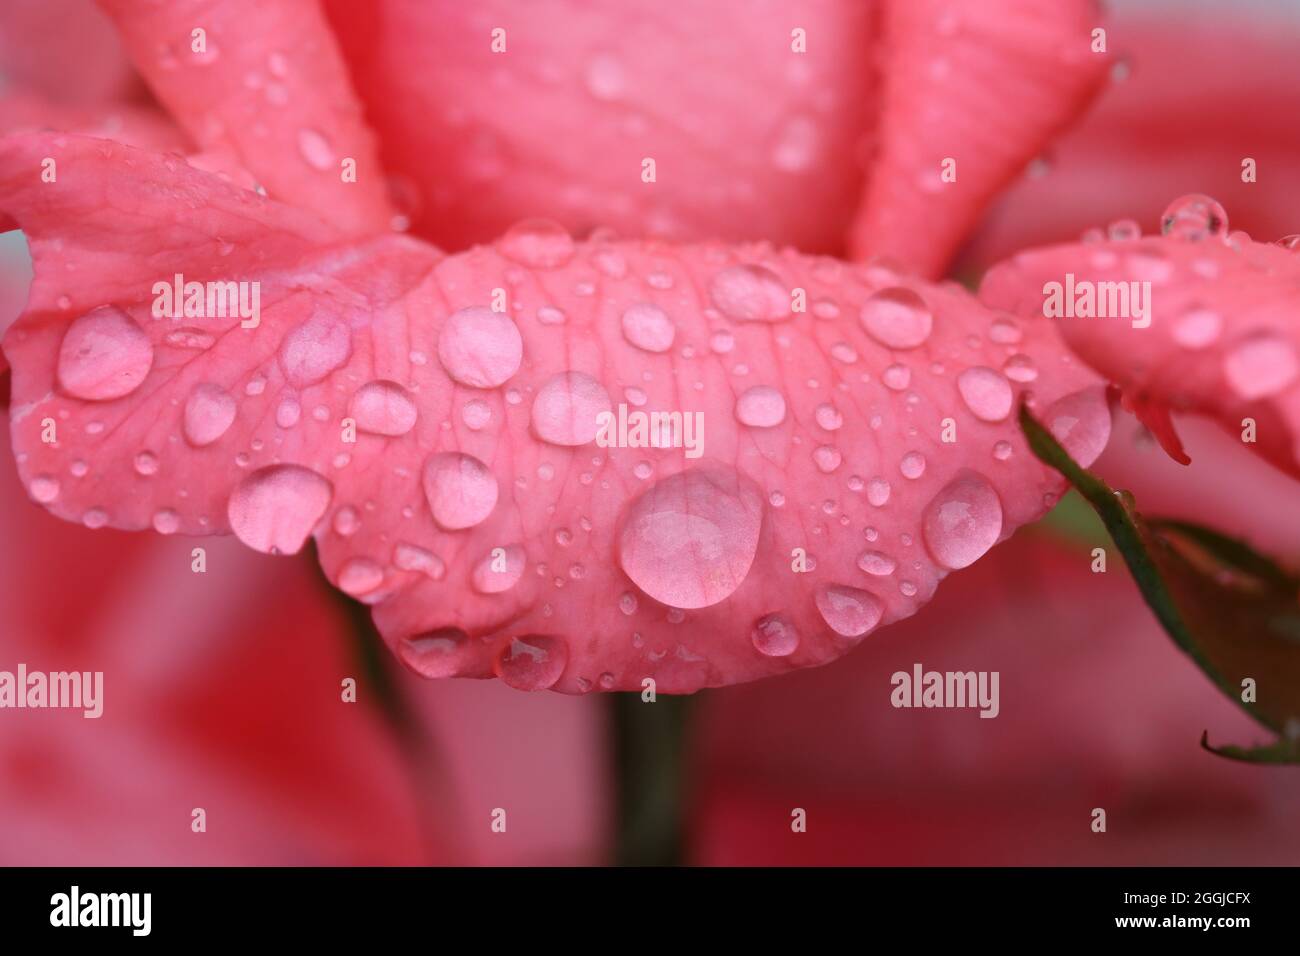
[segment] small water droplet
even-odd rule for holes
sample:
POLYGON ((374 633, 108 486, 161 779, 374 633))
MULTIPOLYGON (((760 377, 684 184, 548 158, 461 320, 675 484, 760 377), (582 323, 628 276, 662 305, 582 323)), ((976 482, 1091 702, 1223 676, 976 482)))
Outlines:
POLYGON ((542 440, 556 445, 575 446, 587 444, 595 439, 600 429, 600 417, 611 410, 611 400, 603 386, 589 375, 575 370, 555 374, 537 391, 531 410, 531 419, 534 432, 542 440))
POLYGON ((1029 356, 1019 353, 1009 356, 1003 365, 1003 372, 1007 378, 1019 383, 1028 383, 1036 380, 1038 376, 1038 370, 1029 356))
POLYGON ((841 585, 822 586, 817 592, 815 599, 819 612, 826 623, 837 635, 849 638, 861 638, 877 626, 883 614, 884 606, 876 596, 865 590, 841 585))
POLYGON ((991 484, 980 474, 968 470, 961 473, 936 494, 924 510, 922 525, 924 540, 931 554, 941 566, 954 570, 967 567, 988 551, 1002 534, 1002 504, 991 484))
POLYGON ((1230 350, 1223 359, 1223 367, 1228 383, 1237 395, 1246 400, 1254 400, 1276 394, 1294 382, 1300 367, 1294 349, 1282 336, 1272 333, 1262 333, 1246 338, 1230 350))
POLYGON ((1163 235, 1188 241, 1202 241, 1213 238, 1223 240, 1228 232, 1228 218, 1223 206, 1212 198, 1203 194, 1188 194, 1174 200, 1165 210, 1161 218, 1161 231, 1163 235))
POLYGON ((891 493, 891 486, 887 480, 878 476, 870 479, 867 485, 867 497, 870 504, 876 507, 883 507, 889 500, 891 493))
POLYGON ((152 516, 151 525, 159 534, 168 535, 176 533, 180 526, 180 518, 176 511, 169 509, 161 509, 152 516))
POLYGON ((347 560, 340 569, 337 581, 338 587, 346 593, 354 597, 373 591, 383 583, 384 575, 383 568, 374 561, 364 558, 355 558, 347 560))
POLYGON ((630 344, 647 352, 660 353, 668 351, 673 343, 676 331, 675 326, 664 310, 650 303, 641 302, 631 305, 623 312, 621 320, 623 334, 630 344))
POLYGON ((768 267, 757 264, 746 264, 727 267, 716 274, 710 284, 710 295, 714 304, 722 314, 736 321, 752 321, 773 322, 790 318, 791 294, 785 283, 768 267))
POLYGON ((1107 228, 1107 235, 1110 240, 1120 242, 1134 241, 1141 238, 1141 227, 1137 222, 1131 219, 1122 219, 1111 223, 1107 228))
POLYGON ((199 383, 191 392, 185 404, 183 416, 183 431, 186 439, 191 445, 202 447, 217 441, 227 432, 234 420, 237 410, 236 400, 224 389, 212 383, 199 383))
POLYGON ((297 140, 300 154, 306 163, 313 168, 320 171, 331 170, 335 164, 335 154, 329 142, 323 134, 316 130, 309 128, 299 129, 297 140))
POLYGON ((433 454, 425 463, 422 477, 423 487, 435 521, 446 530, 460 530, 474 526, 485 520, 495 507, 499 494, 496 478, 483 462, 469 455, 453 451, 433 454))
POLYGON ((392 381, 378 380, 362 386, 352 397, 349 408, 350 415, 355 419, 358 429, 365 432, 388 436, 402 436, 414 427, 417 417, 417 410, 414 402, 407 391, 400 385, 392 381))
POLYGON ((487 402, 480 399, 470 399, 462 408, 462 420, 471 430, 478 431, 490 424, 493 413, 491 407, 487 402))
POLYGON ((900 462, 900 471, 904 477, 914 480, 918 479, 924 474, 927 464, 926 460, 920 452, 912 451, 904 455, 900 462))
POLYGON ((465 659, 471 646, 468 637, 463 631, 453 628, 444 628, 424 634, 405 638, 397 643, 397 651, 402 660, 417 673, 426 678, 435 679, 455 676, 465 669, 465 659))
POLYGON ((276 423, 279 428, 286 429, 294 428, 300 420, 302 411, 300 403, 294 397, 286 397, 278 403, 275 414, 276 423))
POLYGON ((799 635, 792 623, 784 616, 776 613, 763 616, 756 621, 751 631, 751 641, 758 652, 769 657, 785 657, 797 650, 799 643, 799 635))
POLYGON ((58 383, 63 392, 77 398, 96 401, 104 401, 123 397, 134 391, 148 374, 153 362, 153 347, 149 338, 124 311, 114 306, 102 306, 83 315, 72 322, 62 340, 57 363, 58 383))
POLYGON ((830 473, 836 470, 842 464, 842 454, 836 447, 828 445, 823 445, 816 448, 813 453, 813 461, 817 468, 824 473, 830 473))
POLYGON ((183 328, 174 331, 168 332, 164 340, 168 345, 179 348, 198 350, 205 350, 211 348, 216 339, 211 335, 198 329, 188 328, 183 328))
POLYGON ((483 307, 469 307, 457 311, 449 316, 440 333, 438 343, 439 360, 448 374, 459 384, 485 389, 499 387, 517 372, 522 361, 523 345, 518 328, 509 316, 483 307))
POLYGON ((281 554, 297 553, 328 507, 333 491, 330 482, 311 470, 297 465, 274 465, 257 470, 243 479, 231 494, 227 509, 228 521, 236 536, 247 546, 266 553, 281 554))
POLYGON ((42 504, 49 504, 58 498, 60 491, 60 482, 51 475, 38 475, 32 479, 29 485, 29 492, 34 500, 42 504))
POLYGON ((335 513, 332 523, 332 527, 336 534, 346 537, 355 534, 361 527, 360 517, 355 508, 346 505, 339 508, 335 513))
POLYGON ((561 638, 541 635, 530 635, 523 637, 515 638, 501 651, 496 660, 494 670, 502 682, 515 689, 529 691, 547 689, 558 681, 568 663, 568 646, 561 638))
POLYGON ((896 561, 891 557, 879 551, 869 550, 858 557, 858 566, 865 572, 874 576, 887 576, 893 574, 896 568, 896 561))
POLYGON ((958 390, 964 403, 974 416, 982 421, 991 422, 1003 421, 1009 414, 1013 403, 1012 389, 1006 378, 992 369, 982 366, 976 366, 964 370, 957 377, 958 390))
POLYGON ((890 390, 901 391, 907 388, 911 381, 911 371, 907 366, 896 363, 887 367, 882 374, 881 380, 890 390))
POLYGON ((536 269, 550 269, 562 266, 572 259, 575 247, 572 237, 563 227, 553 221, 541 219, 533 219, 520 222, 510 228, 496 244, 501 254, 523 266, 536 269))
POLYGON ((843 416, 833 404, 824 403, 817 406, 814 413, 815 420, 819 427, 828 431, 836 431, 843 425, 843 416))
POLYGON ((1016 323, 1008 319, 996 319, 990 326, 989 336, 990 341, 999 344, 1015 344, 1021 341, 1024 333, 1016 323))
POLYGON ((911 349, 922 345, 930 336, 933 326, 933 315, 923 299, 914 291, 901 287, 892 287, 874 293, 863 304, 859 314, 860 320, 868 334, 883 346, 892 349, 911 349))
POLYGON ((158 459, 152 452, 146 451, 141 451, 135 457, 133 463, 136 473, 147 478, 157 473, 159 465, 158 459))
POLYGON ((290 384, 295 388, 302 389, 321 381, 347 361, 352 351, 351 332, 344 323, 323 313, 317 313, 288 333, 281 344, 278 356, 281 367, 290 384))
POLYGON ((445 562, 435 554, 424 548, 400 541, 394 548, 393 557, 394 565, 400 570, 410 572, 421 573, 434 580, 441 580, 445 576, 446 570, 445 562))
POLYGON ((782 424, 786 415, 786 402, 782 393, 773 387, 760 385, 749 388, 738 397, 735 407, 735 415, 742 424, 755 428, 767 428, 782 424))

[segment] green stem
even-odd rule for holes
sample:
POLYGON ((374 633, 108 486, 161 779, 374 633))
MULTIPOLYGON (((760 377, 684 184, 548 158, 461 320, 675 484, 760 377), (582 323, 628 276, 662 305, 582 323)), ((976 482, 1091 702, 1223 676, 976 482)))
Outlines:
POLYGON ((614 862, 623 866, 662 866, 681 865, 684 859, 685 733, 692 701, 690 697, 661 696, 652 703, 643 701, 639 693, 608 694, 612 720, 617 805, 614 862))

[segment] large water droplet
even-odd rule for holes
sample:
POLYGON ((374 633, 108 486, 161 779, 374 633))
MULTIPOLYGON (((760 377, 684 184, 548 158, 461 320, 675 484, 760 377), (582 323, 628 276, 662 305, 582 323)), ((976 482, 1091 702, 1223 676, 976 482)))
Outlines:
POLYGON ((629 306, 622 315, 622 329, 625 337, 633 345, 648 352, 661 353, 671 348, 675 337, 675 326, 664 310, 650 303, 641 302, 629 306))
POLYGON ((222 437, 233 423, 237 409, 236 401, 228 392, 215 384, 201 383, 192 390, 186 402, 183 415, 183 431, 186 438, 193 446, 200 447, 213 443, 222 437))
POLYGON ((332 486, 327 480, 308 468, 295 465, 273 465, 254 472, 241 481, 232 493, 228 503, 227 515, 231 528, 241 542, 258 551, 277 554, 296 554, 325 512, 332 498, 332 486))
POLYGON ((494 548, 476 564, 471 574, 471 582, 475 590, 483 594, 498 594, 514 588, 522 577, 526 566, 526 556, 522 546, 511 545, 500 549, 494 548))
POLYGON ((875 595, 861 589, 840 585, 830 585, 818 589, 815 599, 818 609, 824 621, 838 635, 850 638, 861 638, 877 626, 883 614, 883 604, 875 595))
POLYGON ((982 366, 965 369, 957 378, 958 390, 965 404, 976 418, 988 422, 1002 421, 1009 415, 1013 402, 1013 394, 1010 384, 1005 377, 992 369, 982 366))
POLYGON ((891 349, 911 349, 922 345, 929 337, 933 327, 933 315, 923 299, 914 291, 902 287, 886 288, 875 293, 864 302, 860 310, 860 319, 865 329, 877 342, 891 349))
POLYGON ((520 222, 510 228, 497 243, 498 250, 506 257, 529 268, 547 269, 560 267, 570 261, 574 253, 574 242, 569 233, 561 226, 553 221, 542 219, 532 219, 520 222))
POLYGON ((800 637, 794 626, 784 615, 774 613, 763 616, 756 621, 751 631, 751 641, 758 652, 769 657, 787 657, 798 648, 800 637))
POLYGON ((352 397, 349 410, 359 429, 366 432, 389 436, 400 436, 410 431, 417 419, 417 409, 408 392, 400 385, 391 381, 377 380, 362 386, 352 397))
POLYGON ((940 565, 953 570, 967 567, 989 550, 998 539, 1002 530, 1002 506, 996 492, 984 476, 968 470, 961 473, 938 493, 925 508, 922 526, 925 542, 931 554, 940 565))
POLYGON ((1056 439, 1075 461, 1086 468, 1098 458, 1109 440, 1111 425, 1111 416, 1103 386, 1091 386, 1057 400, 1044 412, 1043 420, 1056 439))
POLYGON ((351 354, 351 332, 344 323, 328 315, 317 313, 287 334, 279 349, 279 362, 290 384, 299 389, 318 383, 346 362, 351 354))
POLYGON ((448 317, 439 336, 438 351, 440 361, 449 375, 460 384, 478 388, 494 388, 504 383, 518 371, 522 358, 522 340, 518 328, 509 316, 481 307, 472 307, 459 310, 448 317))
POLYGON ((1174 238, 1192 241, 1201 241, 1212 238, 1225 239, 1228 232, 1228 218, 1223 206, 1211 197, 1201 194, 1188 194, 1174 200, 1167 208, 1161 218, 1161 233, 1174 238))
POLYGON ((754 484, 733 471, 719 467, 705 467, 679 473, 656 482, 628 506, 619 539, 619 561, 624 571, 645 594, 671 607, 691 609, 714 605, 733 594, 745 579, 756 555, 764 500, 754 484))
POLYGON ((1282 336, 1272 333, 1263 333, 1244 339, 1225 355, 1223 362, 1224 373, 1231 388, 1243 399, 1252 400, 1274 395, 1291 384, 1295 380, 1300 369, 1294 349, 1282 336))
POLYGON ((565 446, 584 445, 594 440, 600 428, 600 416, 611 411, 611 401, 604 387, 589 375, 575 370, 556 374, 539 389, 532 406, 531 417, 534 432, 541 439, 553 444, 565 446))
POLYGON ((494 668, 496 674, 507 685, 519 690, 531 691, 550 688, 561 678, 568 661, 568 647, 562 638, 539 635, 529 635, 512 639, 497 657, 494 668))
POLYGON ((153 347, 149 338, 124 311, 114 306, 102 306, 72 321, 61 343, 57 366, 58 384, 63 391, 77 398, 100 401, 120 398, 134 391, 149 373, 153 359, 153 347))
POLYGON ((770 268, 755 263, 728 267, 716 273, 710 284, 710 296, 715 306, 726 316, 736 321, 780 321, 790 317, 791 291, 770 268))
POLYGON ((444 452, 431 455, 423 467, 423 486, 434 520, 445 530, 460 530, 472 527, 484 521, 495 507, 499 494, 496 478, 483 462, 473 456, 456 452, 444 452))
POLYGON ((786 414, 786 402, 782 393, 773 387, 760 385, 749 388, 738 397, 735 408, 736 417, 743 424, 750 427, 763 428, 774 427, 784 421, 786 414))

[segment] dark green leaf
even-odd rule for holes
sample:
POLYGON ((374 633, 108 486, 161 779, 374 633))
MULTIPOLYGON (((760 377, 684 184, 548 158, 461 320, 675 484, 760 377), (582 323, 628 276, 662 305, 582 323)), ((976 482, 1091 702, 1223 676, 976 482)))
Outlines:
MULTIPOLYGON (((1137 511, 1131 493, 1111 489, 1103 480, 1079 466, 1024 406, 1019 418, 1032 450, 1043 461, 1061 472, 1098 514, 1133 575, 1144 598, 1175 643, 1191 657, 1218 688, 1260 723, 1281 735, 1300 726, 1300 589, 1297 576, 1241 542, 1188 522, 1147 520, 1137 511), (1257 701, 1242 701, 1243 680, 1255 681, 1257 701)), ((1264 762, 1300 762, 1300 755, 1288 739, 1272 747, 1247 750, 1230 746, 1211 751, 1221 755, 1264 762)))

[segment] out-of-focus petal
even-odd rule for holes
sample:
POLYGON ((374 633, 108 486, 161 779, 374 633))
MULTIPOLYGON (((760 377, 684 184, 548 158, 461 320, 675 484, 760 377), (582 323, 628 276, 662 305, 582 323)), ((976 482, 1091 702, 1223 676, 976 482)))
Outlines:
POLYGON ((1293 812, 1300 781, 1283 771, 1262 785, 1259 768, 1216 759, 1198 747, 1202 729, 1214 739, 1255 741, 1259 729, 1216 690, 1164 634, 1117 561, 1104 573, 1092 573, 1090 552, 1023 533, 980 565, 955 577, 923 613, 858 649, 838 666, 803 672, 778 681, 722 690, 703 701, 701 741, 694 766, 700 782, 692 829, 697 864, 1035 865, 1251 865, 1287 863, 1300 851, 1300 823, 1293 812), (894 673, 912 674, 917 663, 927 672, 999 672, 999 716, 981 719, 978 708, 918 709, 891 706, 894 673), (1106 810, 1106 833, 1092 832, 1094 807, 1106 810), (806 810, 806 833, 792 831, 794 809, 806 810))
POLYGON ((148 0, 100 0, 120 29, 128 52, 158 98, 205 150, 229 150, 275 198, 316 212, 348 235, 388 231, 392 217, 373 139, 364 122, 334 38, 316 0, 225 0, 216 4, 192 0, 159 4, 148 0))
POLYGON ((1157 436, 1172 441, 1167 412, 1192 412, 1210 416, 1277 467, 1300 477, 1300 255, 1287 248, 1225 237, 1185 220, 1175 230, 1194 228, 1204 238, 1194 242, 1177 230, 1168 237, 1050 247, 1022 253, 988 273, 979 294, 986 305, 1041 319, 1053 313, 1067 343, 1087 363, 1121 387, 1136 412, 1154 419, 1157 436))
POLYGON ((0 89, 26 91, 65 106, 92 107, 136 97, 144 92, 110 23, 92 0, 8 0, 0 6, 0 89))
POLYGON ((1092 30, 1103 25, 1093 0, 893 0, 884 4, 884 31, 880 42, 883 98, 866 196, 852 231, 851 250, 856 257, 884 256, 928 275, 940 274, 996 192, 1017 176, 1055 134, 1083 109, 1104 78, 1107 58, 1091 51, 1092 30))
POLYGON ((1300 18, 1294 5, 1261 0, 1225 3, 1147 2, 1108 3, 1107 25, 1116 78, 1079 122, 1050 146, 1045 162, 1013 185, 997 202, 963 256, 964 268, 984 269, 1026 247, 1073 241, 1089 229, 1132 218, 1151 231, 1169 200, 1188 193, 1211 194, 1231 211, 1232 226, 1266 242, 1300 231, 1300 129, 1278 118, 1300 115, 1300 87, 1295 78, 1295 52, 1300 42, 1300 18), (1252 161, 1250 181, 1244 179, 1246 159, 1252 161))
POLYGON ((394 176, 399 205, 417 232, 450 250, 492 240, 518 219, 541 215, 562 223, 579 236, 605 225, 630 238, 766 240, 812 252, 841 253, 861 177, 858 144, 871 119, 874 4, 863 0, 786 0, 778 4, 728 0, 691 4, 689 11, 657 0, 622 0, 618 3, 431 0, 423 3, 335 0, 326 5, 383 148, 384 165, 394 176), (646 159, 654 162, 654 182, 643 180, 646 159))
POLYGON ((227 542, 94 532, 54 520, 26 501, 6 450, 0 476, 0 603, 6 610, 6 626, 0 638, 0 670, 103 672, 102 717, 86 719, 80 710, 7 709, 0 720, 0 861, 8 865, 381 864, 456 862, 441 847, 435 805, 417 804, 407 765, 363 680, 357 704, 342 701, 342 680, 361 677, 343 626, 305 562, 275 562, 227 542), (190 829, 195 808, 206 811, 206 833, 190 829), (206 551, 206 571, 192 571, 196 545, 206 551))

